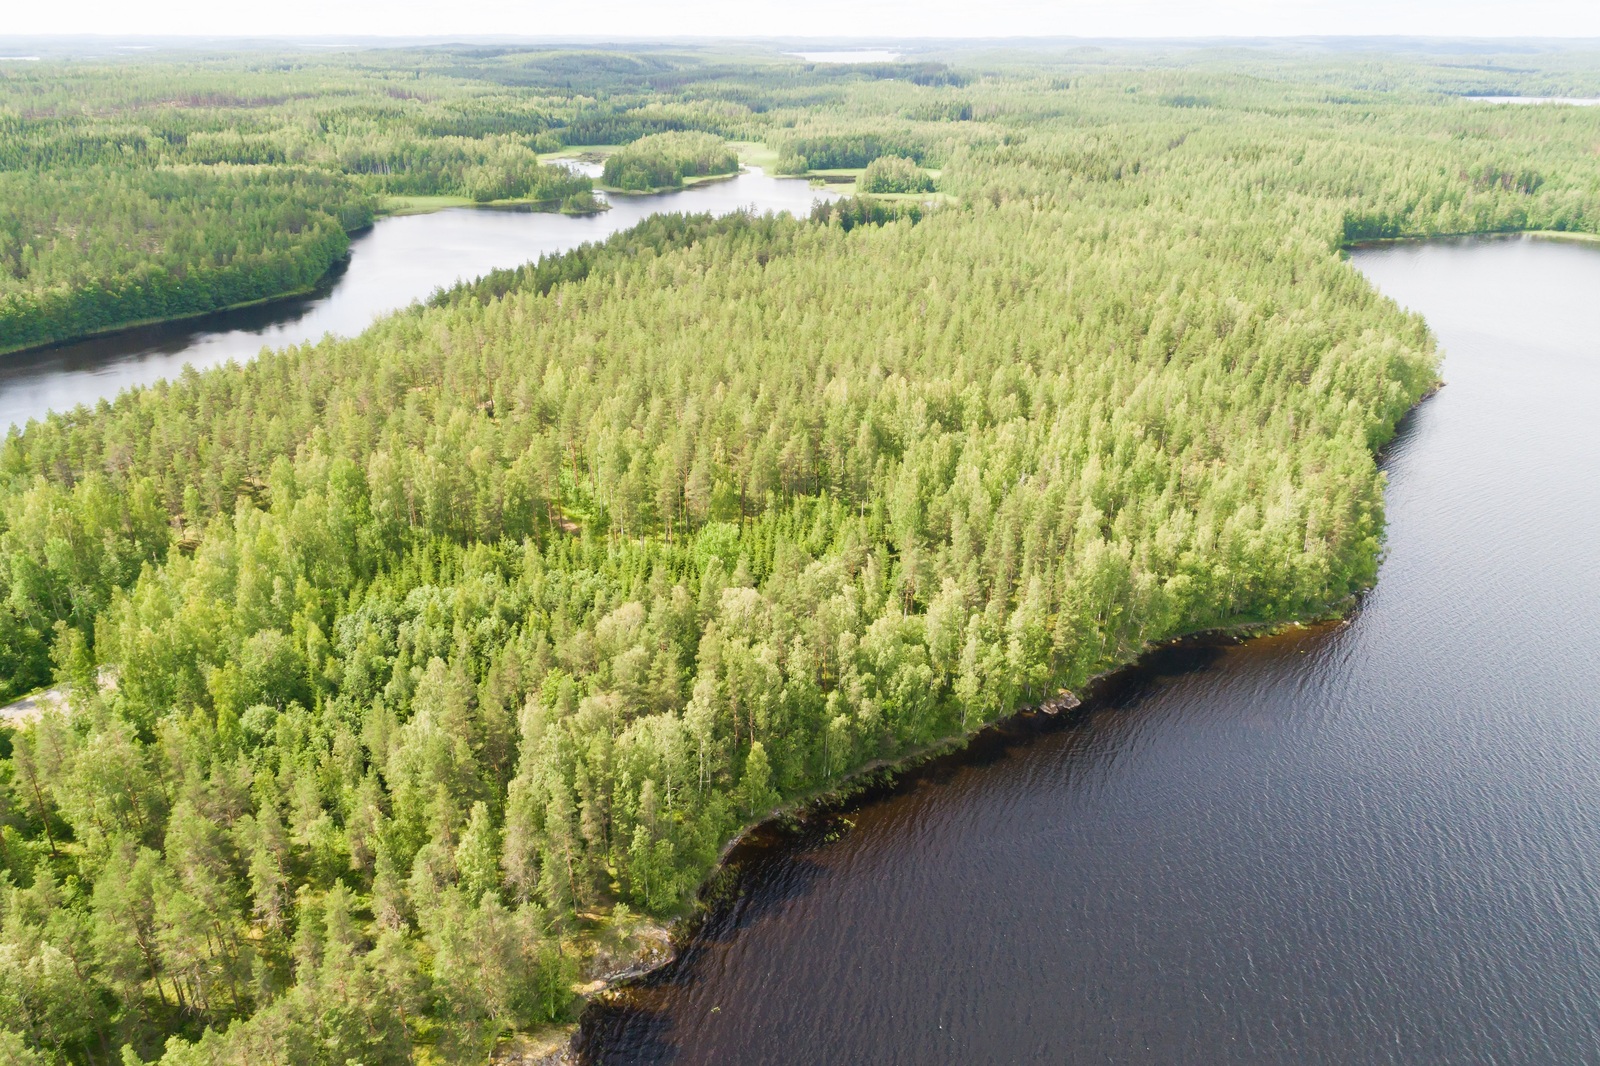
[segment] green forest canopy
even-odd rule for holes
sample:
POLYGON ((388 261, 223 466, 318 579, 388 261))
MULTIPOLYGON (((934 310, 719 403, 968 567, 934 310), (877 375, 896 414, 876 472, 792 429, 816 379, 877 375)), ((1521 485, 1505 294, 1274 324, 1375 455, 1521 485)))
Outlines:
POLYGON ((933 178, 907 158, 896 156, 879 156, 868 163, 858 183, 859 192, 870 194, 896 194, 934 192, 933 178))
POLYGON ((372 202, 337 176, 293 166, 238 166, 147 168, 96 165, 35 172, 0 172, 0 267, 0 351, 82 335, 139 320, 182 317, 304 290, 314 284, 348 249, 347 233, 372 222, 372 202))
MULTIPOLYGON (((1600 226, 1600 109, 1493 107, 1448 98, 1463 76, 1450 65, 1402 58, 968 54, 945 64, 842 70, 707 54, 438 53, 49 66, 3 75, 7 143, 59 145, 163 99, 160 122, 196 124, 182 143, 249 144, 257 159, 167 159, 177 140, 127 135, 166 166, 241 166, 238 196, 318 172, 372 195, 413 179, 326 161, 426 140, 589 144, 681 129, 765 143, 812 166, 862 166, 885 154, 936 167, 954 206, 901 214, 862 203, 817 211, 815 218, 659 219, 568 257, 464 286, 349 338, 292 348, 35 422, 0 445, 0 676, 12 694, 57 678, 73 702, 10 735, 0 836, 0 1046, 13 1061, 100 1063, 124 1054, 169 1063, 483 1061, 498 1034, 569 1016, 579 963, 614 905, 666 917, 680 912, 732 833, 777 805, 835 786, 856 768, 959 736, 1184 632, 1338 611, 1376 578, 1384 484, 1373 457, 1436 376, 1425 325, 1373 291, 1339 254, 1355 238, 1600 226), (63 118, 85 96, 117 105, 63 118)), ((1528 77, 1542 86, 1595 78, 1565 54, 1528 77)), ((87 136, 77 167, 114 167, 87 136)), ((192 269, 217 256, 198 241, 192 269)))
POLYGON ((739 167, 738 157, 719 136, 705 133, 668 133, 651 134, 631 143, 606 158, 601 179, 607 186, 629 191, 647 191, 682 187, 685 178, 735 173, 739 167))

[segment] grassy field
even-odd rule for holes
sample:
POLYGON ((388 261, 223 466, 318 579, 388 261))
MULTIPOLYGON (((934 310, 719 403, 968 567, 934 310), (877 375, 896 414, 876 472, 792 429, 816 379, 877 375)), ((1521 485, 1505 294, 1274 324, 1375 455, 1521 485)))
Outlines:
POLYGON ((913 202, 927 204, 952 205, 960 202, 958 198, 950 194, 938 191, 932 192, 898 193, 879 193, 863 194, 874 200, 905 202, 913 202))
POLYGON ((565 160, 598 160, 619 150, 620 145, 569 145, 556 152, 541 153, 538 158, 541 163, 550 163, 565 160))
POLYGON ((429 213, 455 207, 471 206, 475 203, 468 197, 444 195, 414 195, 412 196, 389 196, 384 198, 379 207, 379 213, 386 216, 399 216, 429 213))
POLYGON ((746 141, 730 141, 729 145, 737 152, 741 165, 761 168, 765 172, 771 174, 778 160, 778 153, 762 142, 746 141))
POLYGON ((624 189, 596 182, 596 189, 614 196, 647 196, 676 191, 702 184, 730 180, 737 177, 740 172, 720 174, 685 176, 681 185, 660 187, 648 189, 624 189))
POLYGON ((505 199, 483 202, 475 201, 466 197, 440 195, 436 196, 398 196, 386 197, 380 206, 379 214, 386 217, 393 217, 431 213, 446 209, 462 207, 524 208, 554 212, 560 208, 560 202, 555 200, 505 199))
MULTIPOLYGON (((833 191, 849 197, 860 194, 859 180, 865 168, 834 168, 809 171, 803 176, 833 191)), ((875 199, 943 204, 954 204, 959 202, 958 198, 946 193, 937 191, 910 193, 865 193, 875 199)), ((940 172, 936 170, 928 170, 929 175, 937 180, 940 172)))
POLYGON ((831 168, 829 169, 816 169, 807 171, 804 176, 812 178, 819 178, 831 184, 855 183, 864 173, 865 168, 831 168))

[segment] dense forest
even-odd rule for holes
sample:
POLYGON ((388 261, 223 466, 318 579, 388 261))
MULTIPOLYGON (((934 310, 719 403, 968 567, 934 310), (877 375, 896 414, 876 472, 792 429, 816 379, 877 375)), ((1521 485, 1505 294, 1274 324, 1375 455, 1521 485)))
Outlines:
POLYGON ((868 194, 922 193, 935 191, 932 177, 910 160, 900 156, 879 156, 867 164, 858 183, 858 191, 868 194))
POLYGON ((306 289, 348 250, 347 233, 372 222, 371 201, 338 177, 291 167, 250 167, 145 169, 98 166, 38 173, 0 172, 0 199, 7 205, 0 226, 0 350, 85 334, 137 320, 181 317, 306 289))
POLYGON ((627 191, 648 191, 682 187, 685 178, 735 173, 739 167, 738 155, 718 136, 705 133, 659 133, 640 138, 608 156, 603 167, 602 180, 608 186, 627 191))
MULTIPOLYGON (((75 64, 0 74, 0 301, 0 353, 146 320, 175 318, 304 291, 348 250, 348 235, 370 224, 389 196, 446 195, 482 203, 509 200, 572 211, 594 210, 591 179, 539 156, 564 146, 565 123, 591 106, 582 99, 508 97, 442 74, 423 80, 420 72, 339 64, 301 74, 287 63, 237 64, 207 75, 200 65, 158 63, 114 68, 75 64)), ((584 136, 607 138, 603 124, 593 119, 584 136)), ((609 137, 631 140, 631 127, 609 137)))
MULTIPOLYGON (((326 234, 430 170, 397 159, 498 159, 502 150, 638 142, 611 156, 640 166, 725 165, 723 140, 759 141, 787 171, 865 167, 895 183, 937 170, 946 205, 927 210, 864 200, 818 208, 811 217, 658 218, 595 246, 463 285, 348 338, 292 348, 33 422, 0 443, 0 687, 14 695, 54 681, 71 699, 6 734, 0 810, 0 1050, 14 1063, 484 1062, 502 1035, 569 1017, 589 953, 640 915, 681 915, 730 836, 778 806, 837 787, 855 770, 967 734, 1183 632, 1340 612, 1375 579, 1384 526, 1379 449, 1437 376, 1425 325, 1374 292, 1340 255, 1357 238, 1491 230, 1600 230, 1600 109, 1494 107, 1443 97, 1440 66, 1367 58, 1346 77, 1314 57, 991 55, 853 69, 734 54, 437 51, 418 53, 51 65, 0 74, 0 161, 45 189, 116 171, 122 192, 37 214, 84 236, 30 253, 51 278, 73 278, 73 256, 113 259, 119 276, 152 270, 110 233, 143 210, 203 221, 229 194, 274 211, 317 189, 326 234)), ((222 247, 199 221, 162 278, 281 253, 222 247)))

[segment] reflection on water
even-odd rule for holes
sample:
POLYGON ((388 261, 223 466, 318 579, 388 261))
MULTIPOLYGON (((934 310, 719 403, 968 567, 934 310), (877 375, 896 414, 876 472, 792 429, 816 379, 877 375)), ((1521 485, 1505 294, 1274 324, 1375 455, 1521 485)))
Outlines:
POLYGON ((123 389, 175 376, 187 364, 200 368, 251 359, 263 349, 318 340, 328 333, 355 336, 380 316, 426 298, 436 289, 598 240, 660 212, 708 212, 723 214, 742 209, 805 214, 816 199, 834 199, 838 194, 810 187, 804 180, 772 178, 754 169, 725 181, 708 182, 679 192, 648 196, 616 196, 610 211, 578 218, 550 213, 465 208, 382 220, 352 241, 350 260, 305 298, 128 331, 0 358, 0 432, 46 414, 113 397, 123 389))
POLYGON ((1151 1064, 1600 1063, 1600 625, 1600 304, 1600 249, 1521 239, 1361 250, 1353 259, 1381 290, 1426 316, 1446 347, 1448 386, 1413 414, 1389 455, 1389 549, 1379 584, 1353 621, 1241 645, 1173 649, 1146 663, 1068 719, 1023 722, 986 740, 972 757, 938 764, 852 815, 855 827, 829 843, 825 828, 745 854, 738 904, 718 910, 681 959, 616 1008, 590 1011, 582 1033, 587 1056, 608 1063, 1147 1063, 1151 1064))

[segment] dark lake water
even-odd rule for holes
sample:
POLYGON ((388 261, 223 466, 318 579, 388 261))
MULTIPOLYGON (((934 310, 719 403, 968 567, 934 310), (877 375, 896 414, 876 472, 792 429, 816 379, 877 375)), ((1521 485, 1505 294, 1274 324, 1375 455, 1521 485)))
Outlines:
POLYGON ((127 388, 175 376, 187 363, 199 368, 252 359, 263 349, 318 340, 326 334, 357 335, 377 317, 428 297, 435 289, 601 239, 659 212, 726 213, 747 208, 805 214, 815 199, 833 199, 838 194, 810 188, 804 180, 770 178, 755 168, 728 180, 702 184, 679 192, 648 196, 613 196, 611 210, 585 218, 526 211, 467 208, 383 219, 352 241, 350 260, 309 297, 169 324, 147 327, 0 358, 0 433, 44 414, 110 398, 127 388))
POLYGON ((1413 414, 1389 456, 1389 552, 1377 587, 1353 622, 1251 643, 1163 652, 1067 721, 1020 726, 913 778, 849 816, 855 825, 831 844, 814 835, 745 852, 738 903, 720 908, 680 960, 617 1007, 588 1014, 582 1035, 588 1057, 608 1063, 1600 1064, 1600 450, 1600 249, 1523 239, 1360 250, 1353 260, 1381 291, 1425 315, 1445 346, 1447 387, 1413 414))

